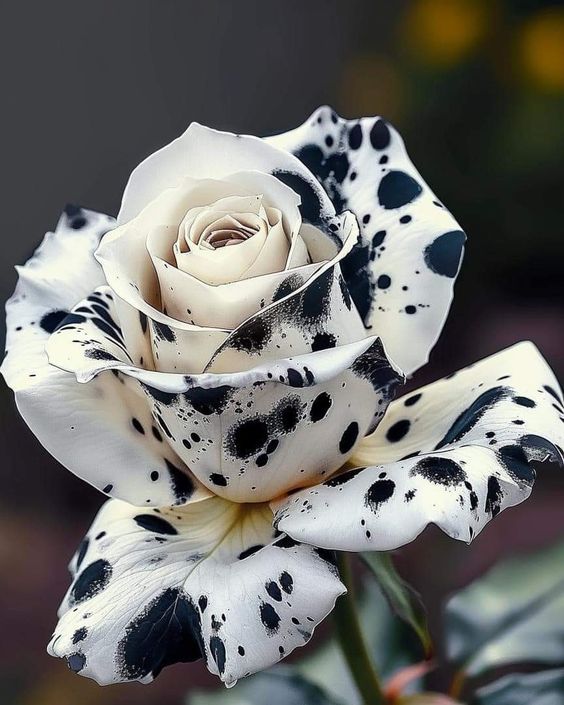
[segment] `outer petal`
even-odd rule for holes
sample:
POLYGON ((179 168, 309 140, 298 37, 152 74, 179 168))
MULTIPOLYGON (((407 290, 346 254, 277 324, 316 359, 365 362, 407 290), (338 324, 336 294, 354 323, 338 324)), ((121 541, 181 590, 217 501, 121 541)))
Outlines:
POLYGON ((345 591, 328 554, 316 548, 299 544, 284 536, 275 537, 271 523, 272 513, 264 504, 250 508, 213 498, 181 509, 147 510, 116 501, 106 502, 70 565, 74 580, 60 608, 60 620, 47 650, 53 655, 66 658, 70 668, 103 684, 136 680, 149 683, 165 666, 180 661, 193 661, 203 656, 210 670, 230 686, 239 678, 272 665, 309 640, 315 626, 331 611, 337 597, 345 591))
MULTIPOLYGON (((152 422, 151 414, 132 387, 113 375, 97 379, 88 387, 77 384, 75 376, 49 365, 44 347, 50 335, 79 300, 104 282, 103 274, 93 255, 101 236, 115 222, 107 216, 69 206, 61 218, 55 233, 48 233, 32 259, 19 270, 20 277, 14 295, 7 305, 7 355, 2 366, 2 374, 13 389, 20 412, 39 440, 53 456, 70 470, 106 493, 140 504, 150 501, 156 504, 169 504, 209 494, 202 489, 195 493, 198 484, 175 454, 162 440, 162 435, 152 422)), ((92 299, 88 305, 103 311, 106 305, 102 299, 92 299)))
POLYGON ((563 462, 564 414, 561 392, 551 371, 532 343, 521 343, 457 373, 394 402, 376 431, 362 443, 350 462, 371 467, 354 469, 313 488, 295 494, 279 506, 277 526, 295 538, 321 546, 345 550, 389 550, 413 540, 428 523, 435 523, 453 538, 469 541, 501 510, 519 503, 529 496, 536 475, 528 461, 551 458, 563 462))
MULTIPOLYGON (((96 312, 89 313, 87 300, 76 308, 83 313, 70 316, 48 342, 48 354, 52 363, 75 373, 80 381, 86 382, 101 373, 105 378, 111 370, 120 370, 133 382, 137 379, 146 393, 154 418, 171 446, 204 484, 220 495, 238 502, 266 501, 291 488, 317 481, 340 467, 347 459, 364 434, 381 418, 394 386, 402 377, 390 364, 378 339, 371 338, 310 354, 267 362, 250 370, 235 373, 194 375, 188 376, 147 371, 133 366, 122 345, 120 331, 109 309, 103 330, 95 322, 96 312)), ((94 296, 104 296, 104 288, 94 296)))
POLYGON ((338 210, 348 209, 355 213, 361 227, 362 238, 343 264, 343 273, 353 299, 368 329, 381 336, 389 353, 406 374, 410 374, 426 362, 444 324, 453 295, 453 284, 459 269, 465 236, 452 216, 436 198, 408 158, 402 139, 393 127, 380 118, 363 118, 359 120, 344 120, 328 107, 321 107, 302 126, 288 133, 267 138, 267 142, 296 155, 316 176, 331 196, 338 210))

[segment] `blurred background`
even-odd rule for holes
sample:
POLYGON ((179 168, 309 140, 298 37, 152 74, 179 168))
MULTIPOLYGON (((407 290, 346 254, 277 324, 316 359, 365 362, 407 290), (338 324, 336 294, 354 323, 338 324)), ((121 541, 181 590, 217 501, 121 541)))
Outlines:
MULTIPOLYGON (((129 171, 146 155, 181 133, 192 119, 217 128, 262 135, 286 130, 300 123, 320 104, 329 103, 346 117, 381 114, 394 123, 405 137, 412 159, 470 236, 449 322, 428 366, 416 376, 418 386, 522 339, 533 339, 562 380, 564 376, 564 337, 561 269, 564 263, 563 190, 564 118, 564 5, 536 0, 319 0, 251 1, 121 0, 33 2, 22 0, 5 6, 0 31, 0 81, 2 92, 3 229, 0 264, 0 299, 5 300, 16 285, 13 265, 28 259, 46 230, 52 229, 67 201, 115 215, 129 171)), ((190 689, 214 685, 201 663, 168 668, 153 685, 101 687, 72 675, 63 663, 47 657, 44 649, 54 626, 56 607, 69 582, 65 566, 102 500, 94 490, 61 468, 41 447, 16 414, 12 394, 1 381, 2 493, 0 499, 0 684, 3 702, 15 705, 180 704, 190 689)), ((539 547, 564 534, 564 477, 546 465, 531 500, 497 518, 470 548, 431 529, 396 555, 399 568, 424 596, 436 636, 440 635, 440 607, 446 596, 508 554, 539 547)), ((321 645, 329 630, 326 624, 307 649, 321 645)), ((439 668, 431 684, 439 687, 444 676, 439 668)))

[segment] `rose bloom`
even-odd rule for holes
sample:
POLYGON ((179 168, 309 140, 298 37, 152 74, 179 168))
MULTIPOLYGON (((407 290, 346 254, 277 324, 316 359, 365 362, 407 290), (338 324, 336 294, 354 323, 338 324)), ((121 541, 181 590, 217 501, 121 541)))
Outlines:
POLYGON ((458 540, 470 541, 494 515, 529 496, 535 474, 528 461, 561 456, 564 411, 557 381, 534 346, 525 342, 393 402, 398 385, 426 362, 448 313, 466 236, 415 170, 396 131, 380 117, 346 121, 324 106, 293 132, 265 139, 225 133, 192 124, 183 135, 143 161, 131 174, 117 220, 71 206, 20 273, 17 289, 8 306, 8 354, 2 369, 22 414, 41 442, 62 464, 109 496, 69 566, 73 577, 48 652, 66 659, 71 669, 103 683, 152 680, 167 664, 204 658, 209 669, 227 684, 276 662, 307 641, 343 591, 332 551, 390 550, 414 539, 430 521, 458 540))

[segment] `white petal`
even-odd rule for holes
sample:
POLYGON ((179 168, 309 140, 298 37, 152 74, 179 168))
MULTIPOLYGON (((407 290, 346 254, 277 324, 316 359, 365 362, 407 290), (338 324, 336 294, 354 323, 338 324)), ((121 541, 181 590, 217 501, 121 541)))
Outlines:
POLYGON ((287 133, 268 138, 266 142, 295 154, 317 177, 334 201, 338 210, 347 208, 355 214, 361 226, 361 240, 342 264, 343 273, 353 299, 370 331, 381 336, 390 355, 407 375, 426 362, 444 324, 453 295, 453 286, 460 264, 465 236, 452 216, 436 198, 408 158, 401 136, 381 118, 363 118, 359 120, 343 120, 326 106, 317 110, 303 125, 287 133))
POLYGON ((320 480, 342 466, 360 440, 382 416, 395 385, 402 377, 390 364, 378 340, 373 338, 292 358, 276 360, 243 372, 186 376, 141 370, 132 365, 120 342, 120 335, 109 312, 107 321, 113 334, 99 329, 86 312, 88 301, 79 305, 83 320, 71 320, 70 325, 63 325, 49 340, 48 351, 51 362, 75 373, 80 381, 86 382, 101 373, 107 377, 110 370, 121 370, 131 381, 138 380, 145 393, 156 422, 172 447, 202 483, 219 495, 238 502, 266 501, 292 488, 320 480))
POLYGON ((483 529, 487 522, 505 508, 519 503, 529 496, 536 475, 529 461, 550 458, 563 462, 564 412, 561 392, 549 367, 531 343, 521 343, 392 403, 382 422, 373 434, 362 442, 350 462, 373 467, 356 468, 321 485, 298 493, 278 505, 278 527, 293 537, 323 547, 344 550, 390 550, 412 540, 430 523, 435 523, 453 538, 469 541, 483 529))
MULTIPOLYGON (((110 374, 87 386, 78 384, 75 376, 49 365, 45 349, 50 333, 58 326, 76 303, 104 281, 103 274, 93 255, 102 234, 114 224, 108 216, 70 207, 60 220, 55 233, 48 233, 32 259, 19 270, 20 277, 14 295, 7 305, 7 354, 2 367, 2 374, 15 392, 18 408, 31 429, 48 451, 68 469, 106 493, 137 503, 169 504, 208 495, 199 485, 172 450, 162 440, 162 433, 154 425, 149 409, 130 384, 110 374)), ((104 300, 94 299, 88 305, 104 310, 104 300)))
POLYGON ((312 547, 301 545, 282 535, 276 539, 271 523, 272 514, 264 504, 249 508, 215 498, 179 509, 148 510, 112 500, 104 505, 70 565, 74 580, 60 608, 60 620, 48 648, 50 654, 66 658, 71 669, 104 684, 131 681, 149 682, 166 666, 179 661, 193 661, 203 656, 210 671, 229 685, 244 676, 270 666, 309 640, 315 626, 331 611, 337 597, 345 591, 328 554, 312 547))

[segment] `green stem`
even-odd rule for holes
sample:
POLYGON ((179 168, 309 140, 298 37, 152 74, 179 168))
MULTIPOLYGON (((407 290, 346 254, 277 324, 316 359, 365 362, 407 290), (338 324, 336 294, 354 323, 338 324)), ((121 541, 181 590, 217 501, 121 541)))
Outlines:
POLYGON ((348 591, 346 595, 340 597, 333 612, 338 640, 349 669, 365 705, 380 705, 386 702, 381 683, 373 663, 361 630, 354 593, 353 577, 349 553, 338 552, 338 565, 341 578, 348 591))

